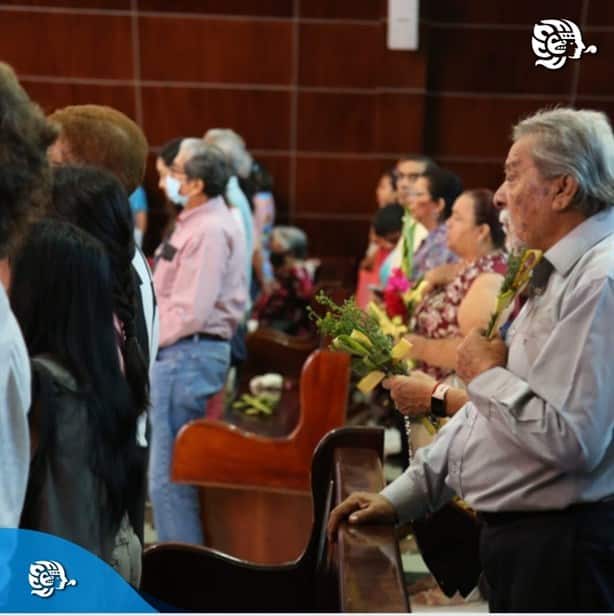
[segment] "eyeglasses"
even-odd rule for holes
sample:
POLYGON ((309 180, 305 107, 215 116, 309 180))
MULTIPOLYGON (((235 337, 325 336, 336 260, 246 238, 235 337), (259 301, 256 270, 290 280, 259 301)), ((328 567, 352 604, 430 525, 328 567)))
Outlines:
POLYGON ((186 175, 185 170, 173 164, 169 168, 170 173, 174 175, 186 175))
POLYGON ((422 175, 419 173, 403 173, 394 171, 394 177, 397 181, 400 179, 406 179, 411 181, 415 181, 422 175))

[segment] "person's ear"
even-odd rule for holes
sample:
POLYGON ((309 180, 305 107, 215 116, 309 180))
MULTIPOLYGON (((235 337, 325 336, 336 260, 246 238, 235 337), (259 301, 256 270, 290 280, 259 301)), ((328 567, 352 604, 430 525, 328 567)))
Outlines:
POLYGON ((203 180, 199 178, 196 178, 189 180, 189 185, 188 189, 191 196, 200 194, 204 192, 205 184, 203 180))
POLYGON ((553 185, 554 193, 552 204, 552 209, 555 211, 563 211, 569 208, 571 202, 577 191, 579 186, 577 180, 572 176, 567 174, 556 178, 553 185))
POLYGON ((483 242, 487 241, 490 237, 490 228, 488 224, 484 223, 482 223, 478 228, 478 237, 479 241, 483 243, 483 242))

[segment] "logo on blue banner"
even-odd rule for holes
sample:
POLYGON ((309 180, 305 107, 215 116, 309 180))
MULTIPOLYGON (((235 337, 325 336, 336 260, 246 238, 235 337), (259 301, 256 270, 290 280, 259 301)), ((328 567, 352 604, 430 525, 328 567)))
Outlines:
POLYGON ((45 612, 94 612, 99 613, 126 612, 151 613, 156 611, 120 574, 100 558, 77 545, 58 537, 35 531, 16 529, 0 528, 0 612, 38 613, 45 612))
POLYGON ((76 586, 77 582, 75 579, 69 579, 62 564, 56 561, 50 561, 42 560, 31 563, 28 578, 32 594, 42 598, 48 598, 52 596, 55 591, 62 591, 71 586, 76 586))

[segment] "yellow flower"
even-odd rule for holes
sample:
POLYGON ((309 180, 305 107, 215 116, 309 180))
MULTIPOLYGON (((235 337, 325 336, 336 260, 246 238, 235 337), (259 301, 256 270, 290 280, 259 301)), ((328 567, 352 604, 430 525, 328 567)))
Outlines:
POLYGON ((416 288, 409 290, 402 294, 402 299, 406 305, 410 304, 417 304, 421 302, 423 298, 424 291, 428 285, 428 281, 422 280, 416 288))
POLYGON ((403 338, 392 348, 391 355, 392 359, 397 360, 402 360, 407 359, 411 351, 412 344, 403 338))
POLYGON ((361 379, 357 385, 358 389, 363 393, 368 393, 374 389, 386 376, 384 372, 375 370, 371 372, 361 379))
POLYGON ((358 330, 354 329, 351 333, 350 338, 351 338, 367 347, 372 347, 373 345, 371 341, 368 336, 358 330))

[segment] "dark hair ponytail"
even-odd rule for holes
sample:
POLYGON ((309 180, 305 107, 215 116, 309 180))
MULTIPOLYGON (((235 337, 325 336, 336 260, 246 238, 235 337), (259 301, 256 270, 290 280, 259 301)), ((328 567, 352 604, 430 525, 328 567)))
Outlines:
MULTIPOLYGON (((113 301, 114 311, 121 323, 123 329, 124 339, 120 347, 124 361, 124 367, 126 378, 130 387, 136 408, 141 412, 147 410, 149 403, 149 381, 147 363, 145 356, 138 339, 136 322, 137 300, 136 295, 138 291, 132 266, 131 259, 127 262, 117 262, 111 257, 113 275, 113 301)), ((134 253, 134 244, 131 251, 134 253)))
POLYGON ((54 169, 53 210, 56 215, 75 224, 97 238, 105 247, 111 263, 114 312, 123 326, 124 340, 120 346, 124 362, 125 376, 130 388, 136 409, 140 412, 147 410, 149 403, 149 384, 148 367, 145 354, 137 337, 137 318, 144 319, 143 314, 137 314, 137 296, 138 290, 132 263, 135 251, 132 217, 128 199, 123 188, 114 176, 104 170, 92 167, 65 166, 54 169))

